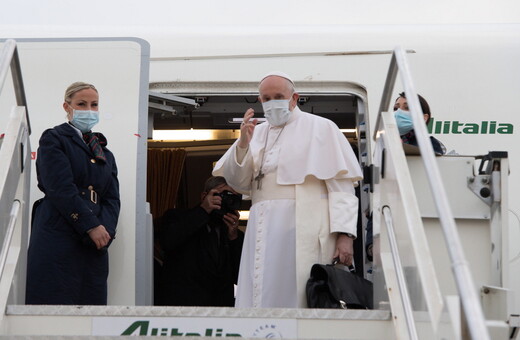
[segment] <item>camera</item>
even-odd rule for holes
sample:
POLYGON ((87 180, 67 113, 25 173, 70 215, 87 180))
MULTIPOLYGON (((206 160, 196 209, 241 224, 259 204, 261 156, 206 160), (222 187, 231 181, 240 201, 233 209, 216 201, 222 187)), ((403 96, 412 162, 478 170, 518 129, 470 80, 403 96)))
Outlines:
POLYGON ((215 213, 221 216, 223 216, 228 213, 234 213, 235 211, 240 209, 242 199, 242 195, 232 193, 232 192, 226 190, 222 192, 213 194, 216 196, 220 196, 222 199, 221 206, 220 210, 214 210, 215 213))

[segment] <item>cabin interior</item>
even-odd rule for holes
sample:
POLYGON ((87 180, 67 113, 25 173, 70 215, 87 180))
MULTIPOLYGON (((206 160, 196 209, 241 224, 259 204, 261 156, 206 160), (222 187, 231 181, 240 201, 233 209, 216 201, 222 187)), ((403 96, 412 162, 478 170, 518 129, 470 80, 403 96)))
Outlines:
MULTIPOLYGON (((149 119, 147 200, 150 204, 154 222, 154 233, 156 238, 160 235, 161 221, 160 217, 169 209, 175 208, 184 209, 194 207, 199 203, 205 180, 210 176, 214 164, 241 134, 239 128, 244 112, 250 107, 255 110, 257 119, 263 120, 262 106, 255 91, 229 92, 168 90, 150 90, 149 103, 149 119)), ((366 163, 366 147, 364 125, 364 103, 358 95, 346 92, 299 91, 300 96, 298 106, 304 111, 330 119, 340 128, 358 156, 362 166, 366 163)), ((367 218, 362 212, 368 210, 364 199, 360 199, 360 212, 358 220, 358 237, 355 243, 355 260, 357 271, 362 276, 367 261, 364 249, 364 227, 367 218)), ((240 212, 240 228, 245 231, 250 204, 250 200, 243 200, 240 212)), ((155 278, 160 274, 162 256, 160 247, 156 239, 154 256, 155 260, 155 278)), ((361 192, 367 192, 358 186, 357 192, 359 198, 361 192)))

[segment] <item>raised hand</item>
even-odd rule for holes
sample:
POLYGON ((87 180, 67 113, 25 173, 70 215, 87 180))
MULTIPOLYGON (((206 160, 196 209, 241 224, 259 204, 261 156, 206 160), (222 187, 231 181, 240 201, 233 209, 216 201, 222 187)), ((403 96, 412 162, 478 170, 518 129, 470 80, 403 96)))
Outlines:
POLYGON ((251 120, 254 115, 254 110, 251 108, 249 108, 244 115, 243 121, 240 128, 241 132, 240 137, 238 142, 238 146, 242 148, 247 148, 253 136, 254 130, 256 125, 258 121, 256 118, 251 120))
POLYGON ((231 241, 232 240, 236 239, 238 236, 238 232, 239 218, 240 216, 237 210, 233 213, 229 213, 229 212, 223 216, 223 220, 226 225, 228 228, 228 237, 231 241))
POLYGON ((209 214, 210 213, 214 210, 219 210, 221 206, 222 200, 221 196, 215 195, 219 191, 216 189, 211 189, 203 199, 201 203, 201 207, 209 214))

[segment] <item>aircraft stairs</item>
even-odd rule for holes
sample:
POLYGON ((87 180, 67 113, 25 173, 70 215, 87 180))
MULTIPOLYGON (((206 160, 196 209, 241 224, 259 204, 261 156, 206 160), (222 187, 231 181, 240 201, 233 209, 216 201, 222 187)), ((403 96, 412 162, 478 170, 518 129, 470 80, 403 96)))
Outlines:
POLYGON ((507 289, 503 288, 507 271, 501 264, 507 249, 506 221, 508 160, 504 153, 493 153, 482 158, 457 156, 435 158, 421 119, 422 114, 407 66, 404 51, 397 47, 392 59, 374 135, 376 146, 373 163, 364 183, 373 194, 374 255, 373 272, 375 310, 277 309, 251 309, 188 307, 121 306, 36 306, 24 305, 26 251, 29 230, 30 126, 15 41, 8 41, 4 45, 0 60, 0 94, 10 67, 16 100, 0 146, 0 233, 2 244, 0 259, 0 330, 0 336, 12 338, 89 338, 99 336, 107 339, 134 336, 160 337, 169 336, 189 336, 202 339, 220 337, 325 339, 509 339, 517 330, 511 322, 518 323, 518 318, 510 318, 507 308, 507 289), (405 156, 392 113, 386 113, 398 69, 401 75, 418 135, 421 156, 405 156), (474 163, 481 161, 480 174, 474 175, 474 163), (452 215, 452 207, 458 208, 452 215))

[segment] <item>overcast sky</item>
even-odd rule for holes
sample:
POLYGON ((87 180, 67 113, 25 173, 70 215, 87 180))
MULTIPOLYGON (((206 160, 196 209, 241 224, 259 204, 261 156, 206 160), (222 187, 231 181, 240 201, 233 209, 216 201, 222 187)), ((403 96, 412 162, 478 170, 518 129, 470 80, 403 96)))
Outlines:
POLYGON ((37 34, 63 26, 75 27, 72 31, 89 28, 95 30, 109 27, 120 31, 137 29, 135 26, 159 27, 234 25, 261 26, 270 25, 401 24, 406 23, 419 24, 442 23, 456 24, 473 23, 520 23, 520 0, 514 0, 378 0, 264 0, 260 1, 234 0, 92 0, 85 1, 66 0, 1 0, 0 23, 0 36, 14 29, 31 32, 37 34), (19 26, 26 26, 26 30, 19 26))

